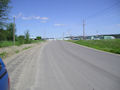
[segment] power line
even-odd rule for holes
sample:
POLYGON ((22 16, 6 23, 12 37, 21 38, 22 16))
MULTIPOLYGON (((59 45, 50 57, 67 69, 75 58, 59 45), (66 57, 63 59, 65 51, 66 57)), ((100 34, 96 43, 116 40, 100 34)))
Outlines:
POLYGON ((120 4, 120 1, 116 2, 118 3, 115 3, 112 5, 100 11, 95 13, 96 14, 91 15, 86 18, 87 20, 91 18, 94 18, 95 16, 99 16, 99 15, 104 13, 108 10, 111 9, 116 6, 120 4))

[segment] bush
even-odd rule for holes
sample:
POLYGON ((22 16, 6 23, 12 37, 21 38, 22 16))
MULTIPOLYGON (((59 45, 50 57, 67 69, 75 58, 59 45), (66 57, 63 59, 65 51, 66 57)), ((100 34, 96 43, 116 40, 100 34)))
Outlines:
POLYGON ((18 37, 18 40, 19 44, 24 44, 25 42, 25 36, 21 35, 18 37))

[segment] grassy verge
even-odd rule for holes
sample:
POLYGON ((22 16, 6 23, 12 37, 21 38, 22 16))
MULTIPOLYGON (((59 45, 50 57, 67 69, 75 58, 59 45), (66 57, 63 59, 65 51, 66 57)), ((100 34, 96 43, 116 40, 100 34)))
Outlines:
MULTIPOLYGON (((3 47, 13 46, 13 42, 11 41, 0 41, 0 48, 3 47)), ((16 46, 23 45, 21 44, 20 44, 17 40, 15 44, 16 46)))
POLYGON ((13 42, 9 41, 0 41, 0 47, 5 47, 14 45, 13 44, 13 42))
MULTIPOLYGON (((20 45, 23 45, 16 41, 16 45, 21 47, 15 47, 13 51, 13 48, 10 47, 8 48, 8 51, 4 50, 3 51, 0 51, 0 58, 7 58, 8 56, 11 56, 15 54, 16 54, 22 51, 26 50, 35 46, 34 45, 37 45, 35 44, 33 45, 33 44, 31 44, 31 43, 41 43, 41 42, 44 42, 45 40, 32 40, 31 43, 30 43, 31 45, 29 45, 27 46, 26 44, 25 47, 24 46, 20 46, 20 45)), ((2 48, 2 47, 8 47, 8 46, 12 46, 13 45, 13 42, 12 41, 3 41, 3 42, 0 42, 0 48, 2 48)))
POLYGON ((21 51, 17 50, 16 49, 15 53, 19 53, 21 51))
POLYGON ((7 52, 2 52, 1 54, 0 52, 0 57, 3 58, 5 58, 7 56, 7 52))
POLYGON ((30 47, 26 47, 21 50, 25 50, 31 48, 33 46, 28 46, 30 47))
MULTIPOLYGON (((13 46, 13 42, 11 41, 0 41, 0 48, 3 47, 13 46)), ((45 41, 43 40, 33 40, 28 44, 33 43, 37 43, 45 41)), ((26 43, 21 43, 18 41, 16 41, 15 45, 18 46, 23 45, 21 44, 25 44, 26 43)))
POLYGON ((119 54, 120 54, 120 39, 115 39, 111 40, 76 40, 78 41, 72 40, 68 40, 71 42, 82 45, 86 46, 97 49, 105 51, 114 53, 119 54))

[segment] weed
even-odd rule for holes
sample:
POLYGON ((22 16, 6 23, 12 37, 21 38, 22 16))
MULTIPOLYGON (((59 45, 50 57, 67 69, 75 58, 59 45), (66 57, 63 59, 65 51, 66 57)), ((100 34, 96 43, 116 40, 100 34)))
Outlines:
POLYGON ((19 53, 21 51, 17 50, 16 49, 15 53, 19 53))
POLYGON ((7 56, 7 52, 2 52, 1 54, 0 52, 0 57, 3 58, 5 58, 7 56))

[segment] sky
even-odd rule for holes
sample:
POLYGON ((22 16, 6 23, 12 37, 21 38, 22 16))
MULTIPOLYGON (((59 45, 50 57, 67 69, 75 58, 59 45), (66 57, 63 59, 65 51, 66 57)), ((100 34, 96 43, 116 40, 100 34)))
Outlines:
POLYGON ((24 34, 28 29, 32 38, 33 36, 33 38, 37 36, 48 37, 60 38, 63 37, 63 32, 64 34, 64 36, 69 36, 73 35, 75 36, 82 35, 83 29, 83 19, 85 22, 85 35, 107 34, 116 34, 120 33, 120 0, 11 0, 10 6, 11 4, 12 8, 10 14, 11 22, 13 22, 12 17, 15 16, 16 18, 15 20, 17 32, 15 33, 18 35, 24 35, 24 34))

